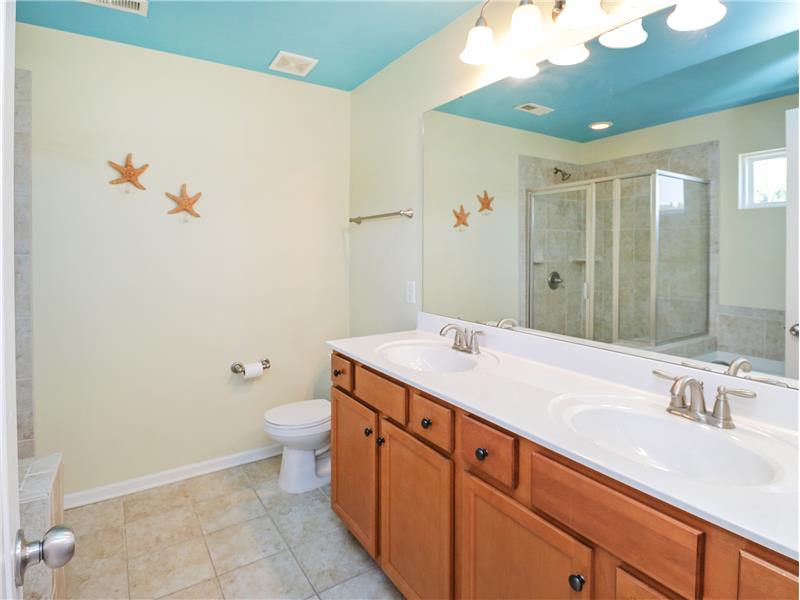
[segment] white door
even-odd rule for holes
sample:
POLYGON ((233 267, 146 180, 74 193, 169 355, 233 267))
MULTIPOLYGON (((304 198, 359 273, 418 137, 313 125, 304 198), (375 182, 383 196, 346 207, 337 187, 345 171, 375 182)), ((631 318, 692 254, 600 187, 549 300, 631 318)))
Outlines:
POLYGON ((14 303, 13 224, 13 153, 15 38, 15 4, 6 0, 0 0, 0 437, 0 594, 2 598, 17 599, 20 595, 15 583, 13 553, 15 537, 19 524, 17 460, 14 303))
POLYGON ((788 174, 787 190, 786 229, 786 287, 785 310, 785 376, 794 379, 798 378, 800 356, 798 350, 798 339, 797 330, 800 310, 798 306, 798 262, 799 256, 798 237, 800 233, 800 212, 798 208, 798 162, 800 158, 798 151, 798 108, 786 112, 786 137, 788 174))

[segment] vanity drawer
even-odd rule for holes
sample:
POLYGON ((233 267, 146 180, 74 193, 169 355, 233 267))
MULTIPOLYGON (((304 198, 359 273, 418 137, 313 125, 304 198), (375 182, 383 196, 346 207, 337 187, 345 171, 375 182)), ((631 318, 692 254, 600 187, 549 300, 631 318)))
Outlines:
POLYGON ((698 596, 703 533, 585 476, 538 453, 533 453, 531 459, 531 504, 639 570, 686 598, 694 598, 698 596))
POLYGON ((353 368, 353 364, 345 358, 335 354, 331 355, 331 382, 336 386, 347 391, 352 392, 354 383, 353 368))
POLYGON ((514 437, 468 416, 461 415, 459 427, 460 445, 462 457, 473 471, 483 473, 508 487, 515 487, 517 483, 518 465, 518 440, 514 437))
POLYGON ((407 422, 407 392, 406 388, 370 371, 359 365, 355 370, 355 395, 360 399, 404 426, 407 422))
POLYGON ((453 411, 426 398, 417 393, 413 393, 410 400, 408 429, 414 433, 446 451, 451 453, 453 446, 453 411))

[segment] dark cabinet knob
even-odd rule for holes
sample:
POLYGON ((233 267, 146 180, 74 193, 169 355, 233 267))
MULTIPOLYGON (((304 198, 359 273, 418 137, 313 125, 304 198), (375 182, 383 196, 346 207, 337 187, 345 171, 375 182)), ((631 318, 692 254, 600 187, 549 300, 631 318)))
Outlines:
POLYGON ((429 429, 432 425, 432 420, 428 418, 423 418, 421 421, 421 426, 425 429, 429 429))
POLYGON ((339 369, 334 369, 333 371, 333 375, 334 377, 338 377, 344 374, 344 371, 339 369))
POLYGON ((384 438, 379 436, 376 440, 376 444, 379 446, 383 445, 385 443, 385 439, 384 438))
POLYGON ((369 437, 373 432, 372 428, 368 427, 366 427, 363 432, 365 437, 369 437))
POLYGON ((477 448, 475 451, 475 455, 478 460, 482 461, 484 460, 488 457, 489 453, 485 448, 477 448))
POLYGON ((582 575, 578 574, 571 574, 568 579, 569 584, 572 590, 576 592, 581 592, 585 583, 585 579, 582 575))

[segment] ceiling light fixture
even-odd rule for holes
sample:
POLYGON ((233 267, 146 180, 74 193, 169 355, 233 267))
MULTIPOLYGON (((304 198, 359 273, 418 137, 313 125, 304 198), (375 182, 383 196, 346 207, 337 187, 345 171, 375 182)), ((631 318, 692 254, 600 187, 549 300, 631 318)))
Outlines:
POLYGON ((577 45, 563 48, 554 55, 548 58, 548 61, 552 64, 559 66, 570 66, 579 64, 585 61, 590 56, 590 52, 584 44, 579 44, 577 45))
POLYGON ((540 69, 534 61, 520 56, 516 56, 508 59, 507 64, 507 73, 509 77, 520 79, 525 79, 533 77, 539 73, 540 69))
POLYGON ((566 0, 556 19, 556 23, 559 27, 567 29, 581 29, 595 26, 600 24, 605 21, 608 15, 600 6, 600 0, 566 0))
POLYGON ((699 30, 712 26, 722 20, 727 12, 727 8, 718 0, 678 0, 675 10, 667 17, 667 25, 674 30, 684 32, 699 30))
POLYGON ((484 17, 484 11, 490 0, 485 0, 481 8, 480 14, 475 24, 468 33, 467 41, 464 49, 460 55, 461 61, 467 64, 474 65, 485 65, 491 62, 495 53, 494 39, 492 30, 484 17))
POLYGON ((526 51, 534 49, 539 41, 542 30, 541 12, 532 0, 521 0, 519 4, 512 14, 511 24, 509 29, 507 41, 514 50, 521 51, 526 51))
POLYGON ((590 123, 588 127, 593 130, 598 131, 607 130, 613 126, 613 122, 609 121, 599 121, 597 122, 590 123))
POLYGON ((602 34, 599 38, 599 43, 606 47, 614 49, 620 49, 631 48, 642 44, 648 39, 648 33, 644 30, 641 18, 602 34))

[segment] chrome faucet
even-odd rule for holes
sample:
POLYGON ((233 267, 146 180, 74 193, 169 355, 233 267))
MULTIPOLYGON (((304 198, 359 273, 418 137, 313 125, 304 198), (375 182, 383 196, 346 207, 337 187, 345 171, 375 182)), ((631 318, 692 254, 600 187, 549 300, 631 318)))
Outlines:
POLYGON ((712 414, 707 417, 708 424, 724 429, 734 429, 735 427, 731 415, 730 405, 728 397, 730 395, 746 398, 754 398, 758 395, 750 390, 738 389, 730 389, 720 385, 717 390, 717 395, 712 414))
POLYGON ((440 336, 445 336, 451 331, 455 331, 452 349, 462 352, 474 354, 479 354, 480 350, 478 342, 478 336, 484 335, 484 331, 466 329, 454 324, 446 324, 440 331, 440 336))
POLYGON ((744 357, 740 357, 732 361, 728 366, 725 372, 727 375, 738 376, 740 372, 744 373, 748 373, 752 371, 752 365, 750 361, 744 357))
POLYGON ((511 318, 503 318, 497 323, 497 327, 499 328, 512 329, 518 325, 518 323, 515 319, 511 318))

